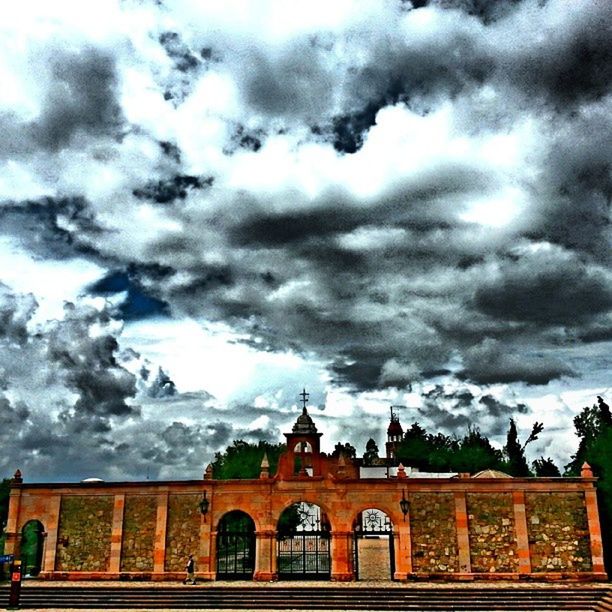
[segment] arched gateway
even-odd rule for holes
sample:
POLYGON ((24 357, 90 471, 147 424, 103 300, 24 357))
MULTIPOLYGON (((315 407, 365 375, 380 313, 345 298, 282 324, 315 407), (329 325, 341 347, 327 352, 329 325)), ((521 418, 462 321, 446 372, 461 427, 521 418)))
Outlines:
POLYGON ((354 545, 353 549, 355 578, 359 580, 392 580, 395 572, 395 558, 393 525, 388 515, 382 511, 375 508, 368 508, 360 512, 355 522, 354 531, 354 545))
POLYGON ((217 579, 231 580, 236 579, 250 580, 253 576, 255 564, 255 524, 251 517, 244 512, 237 510, 225 514, 219 523, 217 534, 217 579))
POLYGON ((287 450, 281 456, 273 474, 264 456, 259 478, 216 480, 208 467, 202 480, 152 482, 24 483, 19 471, 11 484, 4 553, 22 554, 28 571, 52 579, 182 579, 186 554, 195 556, 197 577, 202 580, 242 578, 265 582, 281 578, 347 581, 358 579, 436 579, 464 580, 502 578, 605 580, 594 473, 586 463, 579 478, 505 478, 498 474, 424 474, 399 466, 392 447, 402 436, 397 415, 390 416, 388 456, 365 463, 336 451, 331 455, 320 451, 320 434, 306 408, 306 392, 303 407, 287 437, 287 450), (84 539, 84 520, 90 526, 84 539), (549 549, 557 551, 552 563, 549 549))
POLYGON ((282 579, 305 580, 320 580, 329 579, 331 574, 330 545, 330 527, 325 515, 317 505, 308 503, 302 502, 293 504, 280 515, 277 527, 277 557, 278 577, 282 579))
POLYGON ((44 542, 44 528, 42 523, 38 520, 30 520, 22 527, 20 549, 24 574, 34 576, 38 575, 42 569, 42 565, 44 542))

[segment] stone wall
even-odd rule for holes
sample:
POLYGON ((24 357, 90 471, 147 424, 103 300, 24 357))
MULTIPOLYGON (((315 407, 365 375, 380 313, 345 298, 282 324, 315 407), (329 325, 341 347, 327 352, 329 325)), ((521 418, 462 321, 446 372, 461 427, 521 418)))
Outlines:
POLYGON ((176 494, 169 495, 166 540, 166 554, 165 567, 166 571, 183 571, 189 554, 196 556, 199 550, 201 516, 198 505, 201 495, 197 494, 176 494))
POLYGON ((61 501, 56 562, 56 571, 108 571, 109 566, 113 508, 114 496, 64 496, 61 501), (62 544, 67 538, 67 545, 62 544))
POLYGON ((578 493, 526 493, 526 504, 528 531, 532 568, 532 572, 569 571, 591 571, 592 567, 591 560, 589 535, 584 494, 578 493))
POLYGON ((458 558, 454 498, 451 493, 413 493, 409 495, 410 507, 410 521, 412 545, 412 563, 414 572, 429 573, 458 572, 458 558))
POLYGON ((128 495, 125 499, 121 564, 121 572, 153 571, 153 559, 157 509, 157 500, 155 496, 145 495, 128 495))
POLYGON ((467 505, 470 545, 471 567, 472 571, 481 573, 514 572, 518 571, 518 560, 515 531, 513 502, 511 493, 499 493, 483 494, 467 493, 467 505))

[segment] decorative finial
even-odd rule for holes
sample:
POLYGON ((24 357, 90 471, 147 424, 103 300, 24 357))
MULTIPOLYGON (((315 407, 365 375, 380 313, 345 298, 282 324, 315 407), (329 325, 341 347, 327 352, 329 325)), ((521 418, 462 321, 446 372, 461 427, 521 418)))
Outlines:
POLYGON ((208 480, 213 478, 213 467, 211 463, 209 463, 205 469, 204 475, 204 479, 208 480))
POLYGON ((306 409, 306 405, 309 400, 309 396, 310 394, 305 391, 305 388, 303 388, 303 392, 298 395, 302 398, 301 400, 303 404, 303 414, 307 413, 306 409))
POLYGON ((260 479, 264 479, 269 478, 269 468, 270 466, 266 451, 264 453, 260 466, 260 479))
POLYGON ((401 462, 400 462, 398 467, 397 474, 397 478, 407 478, 405 468, 401 462))
POLYGON ((13 481, 15 483, 22 483, 23 481, 21 470, 17 469, 14 474, 13 481))
POLYGON ((593 478, 594 475, 590 465, 585 461, 582 466, 581 469, 581 477, 584 478, 593 478))

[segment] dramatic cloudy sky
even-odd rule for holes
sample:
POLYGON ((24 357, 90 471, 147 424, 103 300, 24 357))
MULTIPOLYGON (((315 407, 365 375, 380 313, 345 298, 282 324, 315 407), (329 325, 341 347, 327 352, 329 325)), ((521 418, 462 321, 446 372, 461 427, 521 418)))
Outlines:
POLYGON ((9 476, 19 466, 27 480, 198 478, 213 454, 236 438, 280 440, 297 416, 298 394, 304 386, 311 394, 311 412, 324 435, 324 449, 349 439, 362 452, 370 435, 383 445, 389 404, 400 405, 401 421, 462 436, 472 424, 501 444, 513 414, 524 437, 535 420, 545 422, 545 432, 530 449, 530 459, 550 454, 561 466, 575 449, 571 418, 600 394, 610 398, 612 277, 610 262, 612 3, 607 0, 426 1, 136 0, 21 1, 3 9, 0 33, 0 476, 9 476))

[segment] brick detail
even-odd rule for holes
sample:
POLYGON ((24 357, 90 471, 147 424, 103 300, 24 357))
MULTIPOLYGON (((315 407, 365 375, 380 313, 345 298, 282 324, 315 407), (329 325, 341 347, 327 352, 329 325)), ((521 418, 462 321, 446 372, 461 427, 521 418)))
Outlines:
POLYGON ((601 573, 605 572, 603 554, 602 537, 598 510, 597 501, 597 497, 596 490, 585 490, 585 500, 589 533, 590 537, 592 560, 592 565, 593 571, 601 573))
POLYGON ((526 507, 532 571, 537 572, 580 571, 592 571, 592 562, 585 500, 583 492, 557 493, 543 493, 526 493, 526 507))
POLYGON ((110 551, 112 523, 114 500, 113 496, 64 496, 61 501, 56 560, 56 570, 61 571, 109 571, 110 551))
POLYGON ((458 492, 454 494, 455 510, 455 519, 457 535, 458 554, 459 564, 459 569, 461 573, 471 573, 470 544, 468 526, 468 518, 466 500, 466 494, 463 492, 458 492))
POLYGON ((127 495, 125 501, 125 509, 123 525, 123 539, 121 565, 121 572, 152 572, 154 568, 154 549, 157 507, 157 501, 155 496, 147 495, 127 495))

